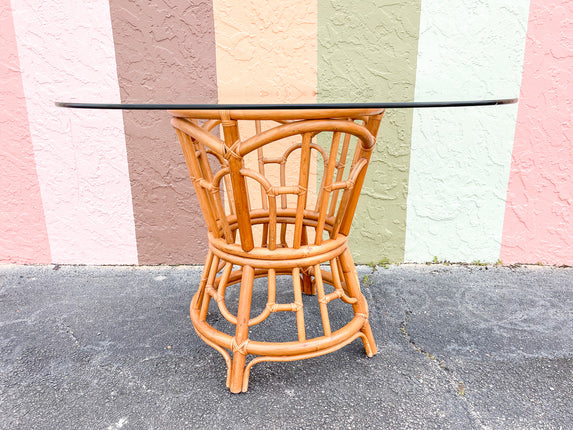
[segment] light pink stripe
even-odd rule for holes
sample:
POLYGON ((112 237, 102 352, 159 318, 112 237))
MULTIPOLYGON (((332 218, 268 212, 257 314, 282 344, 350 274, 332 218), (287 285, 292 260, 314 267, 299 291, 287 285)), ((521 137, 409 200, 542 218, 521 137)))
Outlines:
POLYGON ((527 37, 524 67, 510 179, 507 198, 501 253, 503 263, 516 263, 573 264, 573 132, 571 115, 573 103, 573 80, 570 75, 573 68, 573 27, 570 20, 573 15, 573 2, 566 0, 532 0, 527 37))
POLYGON ((13 0, 14 20, 29 119, 53 262, 97 264, 137 262, 136 243, 122 118, 121 111, 76 111, 54 107, 54 100, 104 101, 119 102, 119 91, 108 2, 104 0, 79 1, 71 0, 13 0))
POLYGON ((10 4, 9 0, 0 0, 0 106, 0 141, 2 145, 0 152, 0 263, 50 263, 50 252, 31 139, 21 78, 15 34, 10 4))

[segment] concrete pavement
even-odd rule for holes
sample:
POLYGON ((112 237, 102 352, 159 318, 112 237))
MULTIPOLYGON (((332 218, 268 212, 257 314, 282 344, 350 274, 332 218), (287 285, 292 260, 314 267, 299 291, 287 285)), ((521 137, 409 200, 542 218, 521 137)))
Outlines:
MULTIPOLYGON (((41 429, 326 428, 365 428, 573 429, 573 268, 536 267, 505 267, 432 264, 358 268, 370 307, 371 322, 380 353, 369 360, 359 340, 333 354, 308 360, 285 363, 260 363, 252 369, 248 394, 231 395, 225 387, 225 363, 220 355, 197 338, 188 317, 188 304, 201 276, 201 267, 0 266, 0 429, 41 429)), ((290 316, 283 312, 276 322, 259 327, 256 336, 288 336, 285 324, 290 316)), ((320 316, 306 312, 308 331, 320 329, 320 316)), ((264 294, 255 295, 254 306, 264 306, 264 294)), ((288 278, 279 283, 288 301, 288 278)), ((237 292, 229 288, 229 302, 237 301, 237 292)), ((333 304, 331 318, 334 326, 339 310, 333 304)))

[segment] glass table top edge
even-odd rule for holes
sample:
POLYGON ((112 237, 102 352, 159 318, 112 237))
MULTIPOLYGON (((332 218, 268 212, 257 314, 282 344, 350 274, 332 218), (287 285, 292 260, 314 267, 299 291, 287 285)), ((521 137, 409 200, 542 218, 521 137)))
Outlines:
POLYGON ((109 109, 132 110, 278 110, 313 109, 402 109, 464 107, 491 106, 517 103, 518 98, 505 98, 501 99, 473 100, 469 101, 430 101, 408 102, 378 102, 356 103, 330 103, 274 104, 198 104, 126 103, 95 103, 73 102, 55 102, 56 107, 87 109, 109 109))

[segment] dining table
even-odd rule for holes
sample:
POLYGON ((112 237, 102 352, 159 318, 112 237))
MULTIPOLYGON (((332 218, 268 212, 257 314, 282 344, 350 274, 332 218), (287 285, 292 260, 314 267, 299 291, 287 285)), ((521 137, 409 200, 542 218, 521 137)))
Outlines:
POLYGON ((377 354, 377 346, 370 326, 368 305, 361 286, 348 242, 353 219, 383 116, 388 110, 475 107, 517 103, 517 98, 459 101, 280 104, 212 104, 55 102, 58 107, 81 109, 162 110, 174 129, 173 142, 178 139, 208 232, 208 248, 201 279, 190 305, 190 317, 197 335, 222 355, 226 363, 226 386, 234 393, 247 391, 251 367, 259 362, 300 360, 331 353, 360 338, 367 357, 377 354), (261 338, 255 327, 279 317, 276 338, 261 338), (310 312, 320 315, 320 327, 310 327, 307 322, 310 312), (263 295, 262 306, 253 306, 255 295, 263 295))

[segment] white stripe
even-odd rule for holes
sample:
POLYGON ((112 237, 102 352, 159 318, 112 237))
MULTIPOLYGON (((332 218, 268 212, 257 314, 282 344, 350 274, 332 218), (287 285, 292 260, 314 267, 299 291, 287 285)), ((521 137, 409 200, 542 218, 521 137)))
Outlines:
POLYGON ((25 95, 53 262, 98 264, 107 263, 137 264, 136 241, 122 115, 119 111, 76 111, 54 107, 55 100, 71 100, 101 102, 118 102, 120 98, 108 0, 81 1, 69 0, 12 0, 12 5, 25 95))
MULTIPOLYGON (((492 107, 419 110, 414 112, 412 137, 405 251, 405 261, 414 262, 431 261, 434 257, 451 261, 496 261, 499 257, 506 194, 517 111, 517 105, 492 107)), ((529 5, 529 0, 470 0, 462 3, 453 0, 437 1, 426 0, 422 2, 415 96, 416 101, 439 100, 466 100, 517 97, 519 93, 529 5)))

